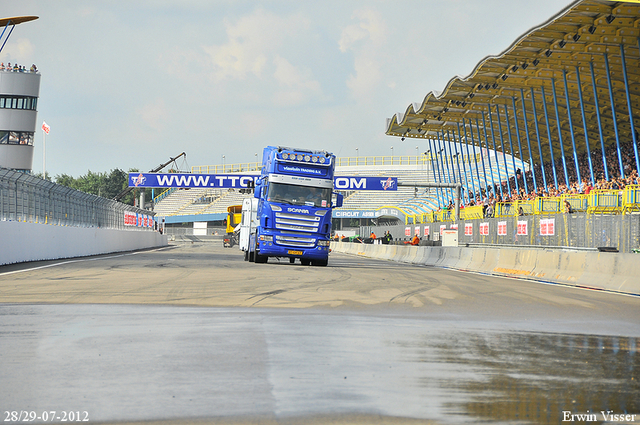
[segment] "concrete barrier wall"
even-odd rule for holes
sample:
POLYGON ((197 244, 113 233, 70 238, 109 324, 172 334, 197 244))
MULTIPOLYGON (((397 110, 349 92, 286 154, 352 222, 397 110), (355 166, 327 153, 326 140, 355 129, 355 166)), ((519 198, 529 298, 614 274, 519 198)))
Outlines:
POLYGON ((332 242, 330 248, 334 251, 393 261, 484 273, 501 276, 522 277, 534 280, 634 294, 640 295, 640 254, 521 248, 477 247, 473 248, 461 247, 382 245, 374 245, 338 242, 332 242))
POLYGON ((1 221, 0 226, 0 265, 31 261, 47 260, 85 256, 164 246, 168 245, 167 236, 151 231, 147 231, 68 227, 10 221, 1 221))

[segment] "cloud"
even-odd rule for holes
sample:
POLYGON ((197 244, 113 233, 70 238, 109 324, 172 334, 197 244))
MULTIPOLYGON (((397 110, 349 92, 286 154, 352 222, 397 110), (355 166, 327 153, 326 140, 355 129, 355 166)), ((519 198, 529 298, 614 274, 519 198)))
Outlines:
POLYGON ((251 76, 258 78, 265 78, 265 71, 270 59, 288 43, 296 43, 294 36, 305 37, 301 34, 307 31, 309 25, 308 20, 298 15, 280 16, 258 7, 254 12, 237 20, 234 24, 227 18, 224 24, 228 41, 222 45, 203 46, 203 50, 209 57, 212 76, 217 81, 228 79, 245 79, 251 76))
POLYGON ((354 17, 358 22, 344 28, 339 41, 339 48, 343 53, 352 52, 354 56, 354 69, 355 73, 350 75, 346 83, 353 97, 357 99, 370 99, 371 95, 376 89, 383 77, 382 68, 386 58, 382 55, 383 48, 387 41, 387 26, 380 12, 370 9, 363 9, 354 12, 354 17))
MULTIPOLYGON (((11 62, 18 63, 19 65, 23 65, 28 69, 31 64, 26 63, 32 56, 33 58, 34 47, 30 40, 24 38, 20 38, 16 40, 11 39, 11 43, 2 53, 7 56, 2 62, 11 62)), ((4 41, 5 37, 1 40, 4 41)))
POLYGON ((164 100, 160 98, 158 98, 148 103, 136 111, 137 113, 145 124, 156 131, 160 130, 165 127, 169 114, 167 107, 164 100))
POLYGON ((310 70, 303 70, 294 66, 289 61, 277 55, 274 60, 276 68, 274 74, 276 80, 282 88, 275 93, 274 98, 275 104, 279 106, 296 106, 304 103, 313 97, 321 97, 321 90, 319 82, 313 79, 312 74, 310 70))
POLYGON ((368 9, 363 9, 354 11, 353 18, 360 21, 355 24, 347 26, 342 32, 341 38, 339 42, 339 49, 343 52, 353 49, 358 42, 363 41, 378 46, 386 42, 387 29, 386 24, 379 11, 368 9))

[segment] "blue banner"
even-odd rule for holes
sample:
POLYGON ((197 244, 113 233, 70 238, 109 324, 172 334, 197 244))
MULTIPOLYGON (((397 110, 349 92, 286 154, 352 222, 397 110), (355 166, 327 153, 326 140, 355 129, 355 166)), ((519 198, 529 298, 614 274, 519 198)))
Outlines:
MULTIPOLYGON (((179 174, 133 173, 129 173, 129 187, 154 188, 247 188, 249 182, 257 180, 260 176, 256 175, 222 174, 217 175, 211 174, 179 174)), ((397 190, 397 177, 392 177, 339 176, 334 178, 334 190, 375 190, 393 191, 397 190)))

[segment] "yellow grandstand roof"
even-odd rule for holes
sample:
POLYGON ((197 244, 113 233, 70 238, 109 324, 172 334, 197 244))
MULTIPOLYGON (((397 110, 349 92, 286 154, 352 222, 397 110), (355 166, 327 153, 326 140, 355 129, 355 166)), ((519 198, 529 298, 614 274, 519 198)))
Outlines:
POLYGON ((9 25, 15 25, 26 22, 38 19, 38 17, 36 16, 23 16, 19 17, 15 17, 5 18, 0 19, 0 27, 3 27, 9 25))
MULTIPOLYGON (((479 129, 495 130, 495 139, 515 132, 514 109, 520 121, 520 132, 524 132, 522 102, 524 96, 527 121, 532 138, 537 133, 544 144, 548 142, 547 121, 551 130, 551 141, 557 140, 559 117, 562 138, 571 145, 570 130, 576 139, 577 151, 585 150, 584 127, 581 112, 584 105, 586 127, 592 149, 599 137, 596 105, 598 105, 605 144, 615 143, 615 139, 607 67, 608 62, 611 87, 618 131, 621 138, 632 139, 626 86, 635 120, 635 131, 640 127, 638 116, 640 108, 640 0, 628 1, 580 0, 573 3, 543 24, 528 31, 498 56, 488 56, 481 61, 469 76, 452 78, 441 93, 429 92, 421 103, 409 105, 404 113, 399 113, 387 120, 386 135, 416 138, 436 138, 449 131, 456 137, 463 123, 475 125, 478 118, 479 129), (565 90, 565 80, 573 123, 570 127, 565 90), (591 66, 595 77, 597 100, 594 95, 591 66), (542 92, 547 105, 545 117, 542 101, 542 92), (559 115, 554 107, 554 89, 559 115), (536 108, 531 108, 533 94, 536 108), (623 71, 623 54, 627 67, 623 71), (505 114, 509 115, 510 120, 507 125, 505 114)), ((482 143, 485 147, 487 142, 482 134, 482 143)))

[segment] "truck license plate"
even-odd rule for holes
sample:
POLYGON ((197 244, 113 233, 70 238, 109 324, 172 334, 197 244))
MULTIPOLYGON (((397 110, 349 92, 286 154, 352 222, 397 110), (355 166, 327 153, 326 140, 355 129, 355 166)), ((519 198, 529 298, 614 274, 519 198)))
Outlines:
POLYGON ((288 254, 291 255, 302 255, 303 253, 302 251, 290 250, 288 250, 288 254))

